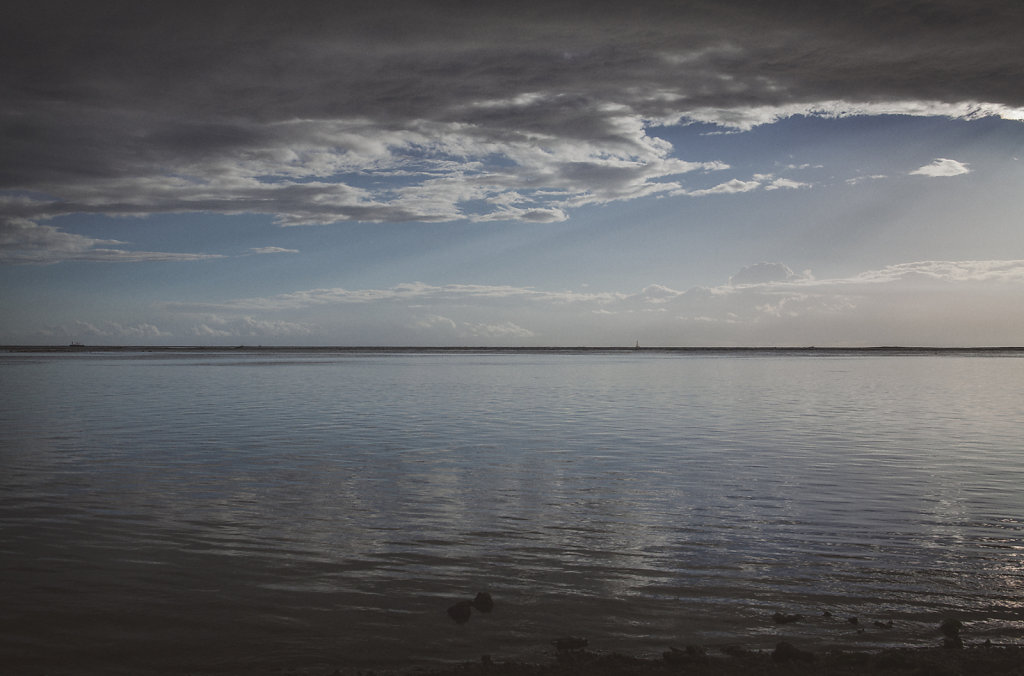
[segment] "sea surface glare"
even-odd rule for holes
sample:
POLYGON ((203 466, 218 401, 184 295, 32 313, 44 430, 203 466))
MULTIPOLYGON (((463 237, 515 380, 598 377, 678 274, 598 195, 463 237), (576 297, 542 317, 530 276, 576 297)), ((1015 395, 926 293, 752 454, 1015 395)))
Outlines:
POLYGON ((1021 642, 1024 631, 1024 352, 672 352, 517 352, 219 351, 0 353, 0 658, 6 673, 195 674, 355 666, 375 668, 550 655, 552 638, 586 636, 592 649, 658 655, 670 645, 703 644, 768 648, 784 637, 805 646, 937 645, 942 618, 959 617, 966 641, 1021 642), (456 625, 444 611, 481 591, 491 592, 495 608, 456 625), (775 624, 775 612, 803 614, 800 623, 775 624))

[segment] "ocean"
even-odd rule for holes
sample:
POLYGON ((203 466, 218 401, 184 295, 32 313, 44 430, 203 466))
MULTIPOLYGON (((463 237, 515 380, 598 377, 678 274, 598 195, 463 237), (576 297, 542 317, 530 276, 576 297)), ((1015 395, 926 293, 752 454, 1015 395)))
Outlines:
POLYGON ((549 655, 560 636, 585 637, 591 649, 655 656, 672 645, 771 647, 781 639, 820 649, 936 645, 943 618, 960 618, 967 642, 1020 643, 1024 633, 1024 352, 1012 350, 147 350, 85 351, 0 353, 0 660, 11 674, 329 673, 334 667, 386 668, 549 655), (482 591, 491 594, 495 607, 457 624, 445 611, 482 591), (801 619, 779 624, 776 613, 801 619))

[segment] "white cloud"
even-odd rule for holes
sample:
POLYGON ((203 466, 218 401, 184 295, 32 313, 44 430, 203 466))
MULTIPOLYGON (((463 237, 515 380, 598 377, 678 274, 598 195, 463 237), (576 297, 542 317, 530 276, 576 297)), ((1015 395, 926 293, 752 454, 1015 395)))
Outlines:
POLYGON ((259 255, 281 253, 299 253, 299 250, 295 249, 291 249, 273 246, 269 246, 265 247, 249 248, 248 253, 254 255, 259 255))
POLYGON ((764 189, 768 191, 780 189, 795 189, 811 187, 811 184, 805 182, 795 181, 791 179, 783 178, 774 178, 764 186, 764 189))
POLYGON ((800 278, 789 267, 781 263, 760 262, 743 268, 729 279, 729 284, 735 286, 753 284, 763 284, 773 282, 784 282, 800 278))
POLYGON ((811 187, 811 184, 769 174, 763 173, 756 173, 748 180, 732 179, 709 188, 699 189, 676 189, 672 194, 698 197, 702 196, 744 193, 760 190, 771 191, 781 189, 794 189, 811 187))
POLYGON ((172 302, 164 304, 167 309, 184 312, 227 311, 280 311, 332 304, 415 303, 419 304, 455 302, 464 303, 477 302, 488 303, 505 300, 528 301, 546 301, 554 303, 570 303, 583 302, 608 303, 620 298, 618 294, 602 292, 543 291, 528 287, 500 285, 452 284, 442 286, 430 285, 420 282, 412 282, 381 289, 320 288, 266 297, 246 298, 220 303, 200 303, 172 302))
POLYGON ((681 114, 675 121, 689 121, 715 124, 730 129, 745 131, 795 116, 830 118, 834 119, 859 116, 902 115, 972 120, 988 117, 997 117, 1009 120, 1024 120, 1024 107, 1013 107, 1002 104, 973 101, 949 102, 913 99, 871 103, 838 99, 780 105, 762 105, 716 108, 712 107, 691 109, 681 114))
POLYGON ((141 251, 133 251, 110 247, 125 246, 125 242, 93 238, 66 232, 54 226, 38 224, 23 218, 0 218, 0 263, 23 264, 49 264, 67 261, 112 262, 192 261, 223 258, 219 255, 141 251))
POLYGON ((199 338, 268 339, 278 340, 285 339, 304 338, 313 334, 315 326, 307 322, 295 322, 266 318, 258 318, 251 316, 231 316, 208 314, 186 331, 188 335, 199 338))
POLYGON ((487 338, 501 338, 518 339, 535 337, 535 333, 510 321, 489 324, 475 323, 468 323, 464 325, 465 330, 469 336, 487 338))
POLYGON ((910 175, 920 175, 932 177, 950 177, 970 173, 970 170, 966 164, 953 159, 943 158, 937 158, 931 163, 910 172, 910 175))
POLYGON ((539 345, 632 345, 638 338, 642 345, 977 344, 981 335, 989 343, 1012 344, 1024 328, 1024 317, 1017 309, 1024 287, 1024 260, 968 260, 960 261, 914 261, 867 270, 849 276, 816 278, 808 272, 795 272, 784 263, 757 263, 741 269, 722 285, 681 290, 664 284, 651 284, 635 292, 548 291, 527 287, 458 284, 437 286, 414 282, 385 289, 318 289, 265 299, 246 299, 218 304, 165 303, 145 322, 70 322, 42 333, 57 342, 72 340, 126 344, 203 342, 235 344, 381 344, 383 335, 394 345, 539 345))
POLYGON ((667 303, 684 293, 659 284, 653 284, 643 288, 638 296, 648 303, 654 304, 667 303))
POLYGON ((102 340, 117 344, 130 343, 137 341, 145 342, 170 336, 171 334, 150 323, 122 324, 115 322, 105 322, 98 324, 79 320, 75 320, 59 326, 46 328, 41 333, 45 336, 81 342, 102 340))
POLYGON ((457 327, 457 323, 450 318, 439 315, 431 315, 415 322, 415 326, 419 328, 432 329, 437 328, 454 331, 457 327))
POLYGON ((862 175, 847 179, 844 182, 850 185, 856 185, 863 182, 870 181, 879 180, 887 178, 887 175, 881 174, 874 174, 870 175, 862 175))
MULTIPOLYGON (((268 313, 299 312, 312 309, 319 313, 328 305, 387 306, 399 309, 450 308, 549 308, 561 312, 574 306, 590 313, 605 315, 655 306, 692 305, 710 306, 741 297, 769 294, 863 293, 887 284, 929 282, 936 288, 942 284, 1024 284, 1024 260, 969 260, 965 261, 925 261, 896 264, 845 277, 816 279, 809 269, 799 273, 780 262, 763 262, 744 267, 729 278, 727 283, 716 287, 696 287, 683 291, 660 284, 651 284, 636 293, 580 291, 550 291, 506 285, 453 284, 438 286, 420 282, 401 284, 385 289, 315 289, 261 298, 248 298, 218 303, 167 302, 162 305, 164 311, 197 315, 207 313, 201 321, 216 327, 214 316, 251 316, 256 312, 268 313)), ((449 312, 425 314, 413 322, 418 326, 458 327, 460 320, 449 312)))
POLYGON ((679 190, 674 194, 683 194, 693 196, 698 196, 728 194, 743 193, 759 189, 762 185, 761 181, 756 180, 744 181, 737 179, 731 180, 706 189, 686 190, 679 190))
POLYGON ((535 337, 535 333, 511 321, 491 322, 479 322, 467 321, 457 322, 449 317, 440 315, 430 315, 416 321, 413 325, 415 329, 426 330, 428 335, 432 334, 439 337, 443 344, 451 344, 459 339, 482 339, 489 342, 496 340, 500 343, 504 341, 513 341, 535 337))
POLYGON ((218 329, 211 327, 205 323, 199 323, 194 326, 190 332, 190 335, 197 338, 217 338, 232 337, 234 334, 230 331, 226 329, 218 329))
POLYGON ((934 282, 955 283, 978 283, 985 282, 1008 283, 1024 283, 1024 260, 968 260, 964 261, 924 261, 890 265, 877 270, 871 270, 843 280, 831 280, 835 283, 889 283, 904 280, 929 280, 934 282))

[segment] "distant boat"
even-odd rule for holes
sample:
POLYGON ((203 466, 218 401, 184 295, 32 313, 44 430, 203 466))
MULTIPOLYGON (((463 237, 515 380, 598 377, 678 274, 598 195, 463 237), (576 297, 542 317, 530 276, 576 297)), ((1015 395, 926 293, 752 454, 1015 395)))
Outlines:
POLYGON ((634 348, 635 350, 639 350, 640 349, 639 342, 640 341, 636 341, 635 347, 634 348))
POLYGON ((74 348, 81 348, 85 345, 77 341, 72 341, 69 345, 69 347, 74 348))

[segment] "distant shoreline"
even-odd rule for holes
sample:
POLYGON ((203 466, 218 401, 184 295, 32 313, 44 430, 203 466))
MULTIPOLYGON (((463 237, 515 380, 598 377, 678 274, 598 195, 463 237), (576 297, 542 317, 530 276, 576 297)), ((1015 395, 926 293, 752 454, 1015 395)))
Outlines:
POLYGON ((751 354, 866 355, 979 354, 1007 353, 1024 355, 1024 346, 962 347, 898 346, 847 347, 792 346, 690 347, 575 346, 504 347, 472 346, 270 346, 255 345, 217 346, 187 346, 95 345, 74 344, 70 345, 0 345, 0 352, 17 353, 31 352, 40 353, 95 353, 140 352, 163 353, 342 353, 418 353, 553 354, 622 353, 733 354, 751 354))

